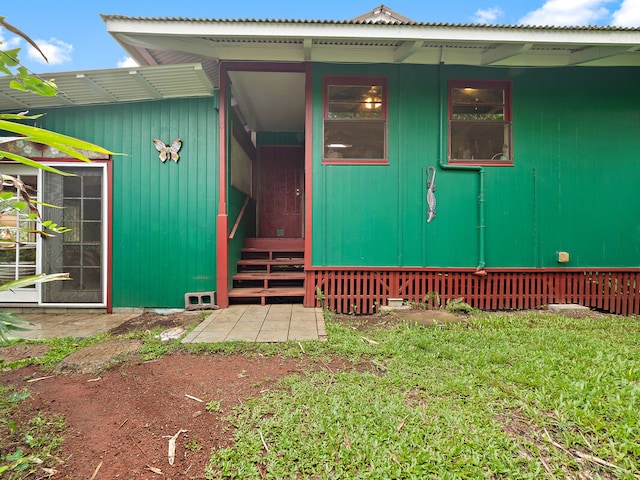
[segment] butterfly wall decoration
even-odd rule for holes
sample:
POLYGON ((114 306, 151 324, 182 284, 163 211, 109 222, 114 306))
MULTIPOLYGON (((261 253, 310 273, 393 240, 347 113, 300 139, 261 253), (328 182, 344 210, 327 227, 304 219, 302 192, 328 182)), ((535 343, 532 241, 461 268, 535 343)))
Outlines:
POLYGON ((153 139, 154 146, 159 153, 159 159, 164 163, 168 159, 170 159, 177 163, 179 159, 178 153, 182 146, 182 142, 180 138, 176 138, 168 147, 165 143, 158 139, 153 139))

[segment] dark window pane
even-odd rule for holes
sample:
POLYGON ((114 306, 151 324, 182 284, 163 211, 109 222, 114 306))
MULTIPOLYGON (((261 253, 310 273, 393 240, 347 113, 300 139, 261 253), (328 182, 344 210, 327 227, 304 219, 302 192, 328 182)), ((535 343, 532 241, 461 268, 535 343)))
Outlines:
POLYGON ((383 90, 381 85, 328 85, 327 99, 328 103, 327 115, 329 119, 355 119, 360 118, 383 119, 383 90))
POLYGON ((102 194, 102 181, 101 176, 85 176, 84 179, 83 190, 84 188, 84 198, 101 198, 102 194))
POLYGON ((462 160, 482 160, 489 161, 510 160, 509 149, 510 128, 508 123, 500 122, 486 122, 482 123, 462 122, 451 122, 451 158, 462 160))
POLYGON ((82 182, 82 177, 76 176, 78 177, 64 177, 63 197, 74 197, 78 198, 81 196, 82 182))
POLYGON ((35 264, 36 258, 36 249, 34 245, 23 245, 19 247, 19 257, 20 263, 31 263, 35 264))
POLYGON ((81 199, 67 199, 64 201, 63 216, 63 220, 66 227, 72 222, 81 220, 81 199))
POLYGON ((83 264, 86 266, 101 266, 101 247, 98 245, 95 246, 85 246, 83 249, 83 264))
POLYGON ((0 249, 0 263, 11 263, 15 262, 16 258, 16 251, 13 247, 9 249, 0 249))
POLYGON ((326 120, 325 125, 324 137, 325 145, 324 158, 329 159, 386 159, 386 121, 334 121, 326 120))
POLYGON ((83 268, 83 275, 82 288, 92 290, 99 290, 101 286, 101 277, 99 268, 83 268))
POLYGON ((64 245, 70 244, 77 243, 81 242, 81 222, 72 222, 64 221, 64 227, 71 229, 63 234, 62 235, 62 240, 64 245))
POLYGON ((63 253, 63 264, 65 268, 69 266, 81 266, 81 247, 77 245, 72 245, 70 246, 65 246, 63 253))
POLYGON ((72 291, 78 290, 81 284, 81 268, 77 267, 78 268, 71 268, 67 269, 67 273, 69 273, 71 280, 60 281, 58 286, 63 290, 72 291))
POLYGON ((96 222, 96 223, 90 222, 92 223, 86 222, 83 225, 83 242, 97 242, 101 241, 101 224, 96 222))
POLYGON ((30 196, 35 197, 37 193, 37 176, 33 175, 20 175, 20 178, 25 184, 27 192, 30 196))
POLYGON ((83 220, 100 220, 101 218, 102 210, 101 212, 102 203, 100 199, 90 199, 92 200, 85 199, 83 202, 83 220))
POLYGON ((452 102, 456 103, 479 104, 477 103, 501 104, 505 103, 505 93, 504 89, 498 88, 494 89, 486 88, 475 88, 470 87, 466 88, 452 88, 452 102))
POLYGON ((14 265, 8 266, 0 264, 0 284, 2 284, 16 279, 16 270, 14 265))

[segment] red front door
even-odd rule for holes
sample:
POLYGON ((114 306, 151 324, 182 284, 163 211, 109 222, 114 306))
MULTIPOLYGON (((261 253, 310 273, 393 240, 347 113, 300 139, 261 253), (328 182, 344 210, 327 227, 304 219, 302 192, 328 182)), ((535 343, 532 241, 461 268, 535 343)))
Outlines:
POLYGON ((276 237, 301 238, 303 230, 303 220, 304 153, 302 146, 260 146, 257 154, 258 196, 258 237, 276 237))

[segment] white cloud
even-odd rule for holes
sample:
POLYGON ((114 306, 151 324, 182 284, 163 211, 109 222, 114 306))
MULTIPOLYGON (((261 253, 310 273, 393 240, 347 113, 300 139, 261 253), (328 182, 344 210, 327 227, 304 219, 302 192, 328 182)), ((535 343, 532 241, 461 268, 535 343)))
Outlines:
POLYGON ((5 30, 2 28, 0 28, 0 39, 1 49, 4 50, 16 48, 20 47, 21 41, 20 37, 15 36, 11 36, 8 38, 5 37, 5 30))
POLYGON ((50 40, 35 40, 35 42, 45 55, 47 57, 48 63, 36 49, 31 46, 28 47, 27 54, 31 59, 42 64, 57 65, 69 62, 71 61, 71 52, 74 50, 72 45, 59 40, 55 38, 51 38, 50 40))
POLYGON ((611 24, 624 27, 640 27, 640 0, 623 0, 618 10, 614 12, 611 24))
MULTIPOLYGON (((519 21, 519 24, 553 26, 574 26, 595 24, 597 21, 608 18, 610 11, 603 5, 613 0, 547 0, 542 7, 527 14, 519 21)), ((639 0, 632 0, 632 3, 637 3, 639 0)))
POLYGON ((490 7, 492 8, 481 9, 477 10, 474 17, 474 21, 477 23, 487 24, 491 24, 495 23, 498 18, 503 16, 504 12, 500 8, 496 7, 490 7))
POLYGON ((137 67, 138 63, 131 57, 130 56, 126 56, 117 62, 117 68, 133 67, 137 67))

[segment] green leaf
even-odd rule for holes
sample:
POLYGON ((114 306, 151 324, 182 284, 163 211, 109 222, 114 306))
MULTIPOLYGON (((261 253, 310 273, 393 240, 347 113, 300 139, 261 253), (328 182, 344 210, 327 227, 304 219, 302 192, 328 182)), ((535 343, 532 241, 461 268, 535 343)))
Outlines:
POLYGON ((65 145, 72 148, 92 151, 109 155, 116 155, 116 153, 110 151, 100 146, 65 135, 60 134, 35 127, 29 126, 7 121, 0 119, 0 129, 29 136, 35 142, 47 145, 65 145))
POLYGON ((42 283, 60 280, 70 280, 70 277, 68 273, 64 273, 48 274, 43 273, 37 275, 26 277, 16 280, 5 283, 0 286, 0 292, 33 285, 37 284, 42 283))
POLYGON ((27 68, 23 66, 20 66, 16 75, 19 78, 24 80, 30 78, 30 74, 27 68))
POLYGON ((43 116, 42 114, 31 115, 9 114, 5 114, 7 113, 3 114, 0 114, 0 119, 9 120, 34 120, 39 118, 43 116))
POLYGON ((62 171, 50 166, 37 162, 25 157, 13 153, 0 150, 0 156, 5 157, 9 159, 38 169, 65 176, 75 176, 75 175, 62 171))
POLYGON ((26 92, 27 90, 22 84, 15 80, 11 80, 10 83, 10 88, 21 91, 25 91, 26 92))
POLYGON ((10 461, 16 461, 22 459, 24 456, 23 450, 19 449, 17 451, 12 454, 6 456, 6 459, 10 461))
POLYGON ((0 60, 6 65, 10 67, 14 67, 19 65, 18 56, 19 56, 20 48, 10 50, 0 51, 0 60))
POLYGON ((52 86, 51 83, 35 77, 28 77, 30 78, 25 78, 23 83, 26 88, 31 91, 39 95, 44 96, 57 96, 57 89, 52 86))

